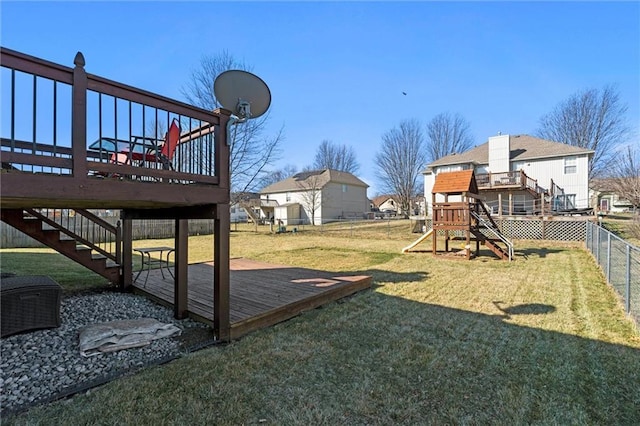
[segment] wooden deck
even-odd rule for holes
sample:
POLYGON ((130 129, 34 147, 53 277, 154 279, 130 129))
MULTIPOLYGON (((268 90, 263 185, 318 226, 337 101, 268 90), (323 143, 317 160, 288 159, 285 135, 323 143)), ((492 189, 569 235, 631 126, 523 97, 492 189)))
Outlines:
MULTIPOLYGON (((371 276, 350 276, 328 272, 289 266, 272 264, 241 258, 230 260, 230 308, 231 338, 234 339, 252 331, 273 325, 296 316, 304 312, 371 287, 371 276)), ((213 321, 213 262, 188 265, 188 314, 195 319, 211 325, 213 321)), ((142 292, 161 302, 172 306, 174 301, 174 280, 165 272, 164 280, 159 269, 152 270, 144 288, 145 271, 134 285, 136 292, 142 292)))

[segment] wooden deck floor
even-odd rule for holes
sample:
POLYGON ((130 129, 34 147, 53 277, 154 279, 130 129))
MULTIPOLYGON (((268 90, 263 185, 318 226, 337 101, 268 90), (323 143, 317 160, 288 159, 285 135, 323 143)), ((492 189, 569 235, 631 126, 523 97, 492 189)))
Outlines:
MULTIPOLYGON (((236 338, 255 330, 270 326, 298 315, 302 312, 350 295, 371 286, 371 276, 351 276, 303 268, 272 264, 242 258, 231 259, 230 306, 231 337, 236 338)), ((209 324, 213 323, 213 262, 188 265, 188 310, 191 317, 209 324)), ((142 272, 134 286, 137 292, 142 292, 163 303, 173 306, 174 282, 166 270, 163 278, 159 269, 150 271, 146 286, 143 286, 146 272, 142 272)))

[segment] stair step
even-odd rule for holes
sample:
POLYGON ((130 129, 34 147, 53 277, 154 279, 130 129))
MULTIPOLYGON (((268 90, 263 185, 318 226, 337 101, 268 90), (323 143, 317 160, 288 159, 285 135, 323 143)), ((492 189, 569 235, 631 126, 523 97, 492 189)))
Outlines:
MULTIPOLYGON (((118 283, 120 279, 120 265, 101 254, 95 252, 90 248, 64 232, 74 233, 71 229, 65 231, 64 224, 52 225, 43 221, 36 208, 31 214, 27 209, 0 209, 3 221, 62 254, 110 280, 114 283, 118 283)), ((83 213, 91 215, 87 212, 83 213)))

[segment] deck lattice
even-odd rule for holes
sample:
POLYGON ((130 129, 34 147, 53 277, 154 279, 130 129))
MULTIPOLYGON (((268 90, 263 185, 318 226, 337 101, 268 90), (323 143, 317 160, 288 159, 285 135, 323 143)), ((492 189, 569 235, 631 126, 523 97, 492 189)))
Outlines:
MULTIPOLYGON (((348 276, 343 274, 282 265, 277 265, 241 258, 230 260, 230 309, 231 337, 236 338, 251 331, 270 326, 298 315, 302 312, 353 294, 371 286, 371 276, 348 276)), ((209 324, 213 324, 213 262, 188 265, 188 310, 191 317, 209 324)), ((141 274, 140 279, 134 285, 137 292, 145 293, 162 303, 173 306, 174 300, 174 280, 165 272, 165 279, 161 274, 159 269, 150 271, 146 286, 143 287, 145 271, 141 274)))

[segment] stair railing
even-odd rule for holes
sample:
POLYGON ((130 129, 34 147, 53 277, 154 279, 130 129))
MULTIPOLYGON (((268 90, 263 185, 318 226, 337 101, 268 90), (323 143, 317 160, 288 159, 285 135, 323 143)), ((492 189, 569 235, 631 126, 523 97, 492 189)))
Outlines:
POLYGON ((119 220, 115 226, 87 210, 81 209, 61 209, 45 208, 35 209, 27 208, 25 211, 62 233, 103 255, 108 259, 122 266, 122 232, 119 220))
POLYGON ((488 230, 496 237, 506 245, 507 249, 507 253, 509 261, 511 261, 513 257, 514 248, 513 247, 513 243, 504 236, 499 230, 497 226, 493 220, 489 216, 489 220, 485 220, 477 211, 471 210, 471 215, 481 224, 488 230))

